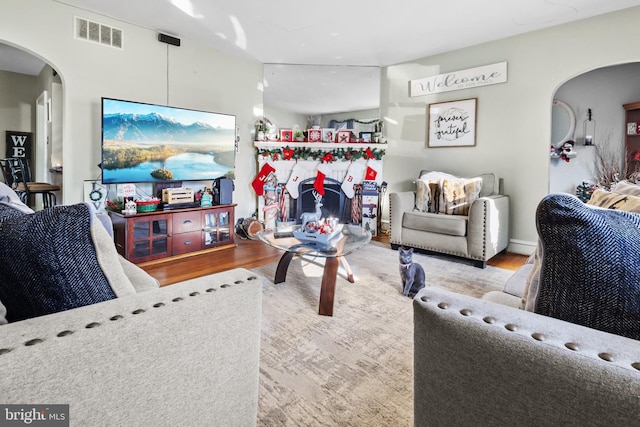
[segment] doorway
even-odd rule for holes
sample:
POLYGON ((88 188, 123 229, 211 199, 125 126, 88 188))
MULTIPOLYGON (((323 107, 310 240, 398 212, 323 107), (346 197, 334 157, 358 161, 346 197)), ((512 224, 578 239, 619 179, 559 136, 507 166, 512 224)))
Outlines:
MULTIPOLYGON (((61 76, 44 60, 18 47, 0 41, 0 103, 3 107, 3 114, 0 118, 0 154, 1 158, 8 157, 5 135, 7 131, 29 132, 33 134, 31 166, 33 180, 52 183, 61 187, 62 183, 61 168, 56 169, 57 164, 61 164, 62 144, 62 130, 63 88, 61 76), (53 160, 58 152, 58 160, 53 160)), ((37 205, 33 207, 37 210, 43 208, 39 200, 37 205)), ((56 196, 58 200, 62 200, 61 190, 56 196)))
MULTIPOLYGON (((640 85, 636 82, 640 71, 640 63, 629 63, 599 68, 582 74, 569 80, 559 87, 554 96, 569 105, 575 114, 575 132, 573 136, 575 156, 567 162, 560 159, 550 159, 549 193, 563 192, 575 194, 577 189, 584 181, 595 183, 599 181, 598 165, 603 155, 612 158, 612 162, 617 165, 622 173, 625 156, 624 140, 625 136, 625 112, 622 104, 640 101, 640 85), (585 133, 585 123, 588 119, 588 111, 591 110, 593 123, 588 126, 594 126, 593 145, 584 145, 585 133)), ((552 136, 554 129, 559 123, 552 123, 552 136)))

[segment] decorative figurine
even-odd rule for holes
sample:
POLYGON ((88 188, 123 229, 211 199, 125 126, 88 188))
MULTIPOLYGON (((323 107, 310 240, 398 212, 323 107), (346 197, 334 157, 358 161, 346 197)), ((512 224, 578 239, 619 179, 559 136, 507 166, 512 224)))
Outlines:
POLYGON ((321 223, 321 218, 322 214, 321 207, 324 205, 320 202, 322 201, 322 196, 314 191, 313 194, 315 201, 315 212, 305 212, 301 214, 301 230, 308 233, 315 233, 318 225, 321 223))
POLYGON ((137 212, 137 206, 135 201, 132 198, 125 201, 125 205, 124 209, 122 213, 126 215, 130 215, 138 213, 137 212))
POLYGON ((209 207, 213 205, 213 197, 212 192, 210 188, 207 188, 203 194, 202 195, 200 201, 200 205, 203 207, 209 207))

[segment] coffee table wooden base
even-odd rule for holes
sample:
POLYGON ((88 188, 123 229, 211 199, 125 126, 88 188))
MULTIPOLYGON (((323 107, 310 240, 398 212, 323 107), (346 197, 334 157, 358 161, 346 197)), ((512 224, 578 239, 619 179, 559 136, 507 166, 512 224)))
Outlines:
MULTIPOLYGON (((350 283, 354 283, 354 279, 352 271, 345 257, 330 257, 325 259, 324 267, 321 285, 319 307, 318 314, 328 316, 333 316, 333 311, 335 288, 339 265, 342 264, 345 270, 347 279, 350 283)), ((274 283, 278 284, 285 281, 288 268, 291 260, 296 254, 289 252, 285 252, 279 262, 276 271, 274 283)))

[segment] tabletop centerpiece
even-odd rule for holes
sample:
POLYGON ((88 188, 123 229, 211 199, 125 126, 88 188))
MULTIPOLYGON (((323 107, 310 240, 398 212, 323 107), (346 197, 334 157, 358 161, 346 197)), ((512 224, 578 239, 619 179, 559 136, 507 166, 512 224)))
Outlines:
POLYGON ((332 239, 341 233, 342 229, 342 225, 338 223, 338 218, 322 218, 322 213, 321 209, 322 205, 322 196, 314 192, 315 204, 315 212, 305 212, 301 214, 301 223, 300 227, 294 230, 293 234, 298 240, 318 242, 326 244, 332 239))

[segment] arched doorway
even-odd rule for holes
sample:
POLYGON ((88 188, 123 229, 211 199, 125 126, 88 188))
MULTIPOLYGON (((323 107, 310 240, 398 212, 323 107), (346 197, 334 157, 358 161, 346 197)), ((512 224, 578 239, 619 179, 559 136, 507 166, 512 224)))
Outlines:
MULTIPOLYGON (((53 67, 43 59, 16 46, 0 41, 0 104, 4 112, 0 120, 0 157, 16 157, 16 144, 28 144, 28 155, 32 168, 32 178, 37 181, 50 182, 62 186, 61 167, 62 161, 62 132, 63 88, 62 79, 53 67), (16 135, 25 136, 16 140, 16 135)), ((41 200, 33 201, 35 209, 41 208, 41 200)), ((57 194, 58 200, 62 200, 61 194, 57 194)), ((18 147, 21 154, 23 147, 18 147)))
MULTIPOLYGON (((640 71, 640 63, 629 63, 599 68, 582 74, 571 79, 558 88, 553 98, 561 100, 575 112, 574 157, 567 162, 561 159, 550 159, 549 193, 565 192, 575 194, 576 188, 584 182, 597 183, 605 180, 604 173, 609 176, 618 173, 623 180, 625 153, 624 143, 625 133, 625 112, 622 104, 640 101, 640 85, 636 82, 640 71), (592 111, 592 122, 587 126, 594 126, 593 145, 584 145, 585 133, 585 121, 588 121, 588 109, 592 111)), ((554 120, 552 124, 552 134, 557 133, 558 122, 554 120)))

